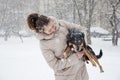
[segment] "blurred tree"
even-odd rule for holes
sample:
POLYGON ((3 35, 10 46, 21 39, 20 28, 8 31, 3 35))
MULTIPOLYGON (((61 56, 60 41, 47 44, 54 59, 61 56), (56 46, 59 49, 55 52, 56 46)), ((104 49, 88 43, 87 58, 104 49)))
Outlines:
POLYGON ((80 26, 81 25, 86 27, 87 29, 87 40, 88 44, 91 44, 90 32, 90 28, 92 24, 93 14, 93 13, 96 3, 94 0, 80 0, 82 1, 76 0, 72 0, 74 4, 76 7, 78 18, 80 26))
POLYGON ((21 34, 19 32, 23 30, 25 27, 26 21, 26 17, 29 13, 34 12, 39 12, 39 0, 0 0, 0 16, 1 14, 0 19, 0 24, 1 22, 0 27, 0 31, 4 33, 4 40, 6 40, 12 35, 21 37, 19 38, 22 39, 21 36, 21 34))
POLYGON ((116 12, 117 14, 117 10, 120 4, 120 0, 115 1, 117 0, 113 1, 114 0, 109 0, 110 3, 112 8, 112 13, 109 20, 112 27, 112 44, 115 46, 119 45, 118 44, 118 28, 117 27, 118 23, 120 23, 119 19, 118 18, 116 12))

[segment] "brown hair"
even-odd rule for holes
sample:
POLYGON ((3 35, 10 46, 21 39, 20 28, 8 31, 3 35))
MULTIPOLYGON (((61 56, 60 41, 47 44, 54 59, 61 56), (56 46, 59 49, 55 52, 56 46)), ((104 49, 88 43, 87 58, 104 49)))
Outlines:
POLYGON ((44 25, 48 25, 50 19, 46 16, 42 15, 39 16, 37 13, 33 13, 29 15, 28 14, 27 21, 28 25, 30 29, 37 31, 35 32, 40 32, 40 30, 43 30, 44 25))

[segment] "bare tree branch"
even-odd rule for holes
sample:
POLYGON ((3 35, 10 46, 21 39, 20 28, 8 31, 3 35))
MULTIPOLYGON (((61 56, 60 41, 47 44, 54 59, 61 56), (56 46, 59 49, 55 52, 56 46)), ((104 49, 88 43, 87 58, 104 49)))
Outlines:
POLYGON ((79 20, 79 21, 82 26, 81 18, 81 14, 78 6, 76 0, 72 0, 75 5, 77 9, 79 20))

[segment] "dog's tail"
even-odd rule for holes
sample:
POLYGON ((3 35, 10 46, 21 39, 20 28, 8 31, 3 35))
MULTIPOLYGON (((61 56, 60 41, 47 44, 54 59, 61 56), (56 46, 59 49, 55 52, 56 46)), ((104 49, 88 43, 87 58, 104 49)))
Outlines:
POLYGON ((103 52, 101 48, 99 54, 100 55, 96 55, 97 59, 101 58, 103 54, 103 52))

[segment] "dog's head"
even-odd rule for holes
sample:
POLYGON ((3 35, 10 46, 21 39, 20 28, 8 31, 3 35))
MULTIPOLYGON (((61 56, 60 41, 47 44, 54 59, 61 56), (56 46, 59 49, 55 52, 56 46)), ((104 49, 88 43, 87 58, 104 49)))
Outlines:
POLYGON ((75 29, 70 29, 68 34, 67 35, 67 43, 68 45, 73 47, 75 50, 75 51, 79 52, 83 50, 84 44, 85 42, 84 37, 84 33, 83 33, 78 30, 74 28, 75 29))

